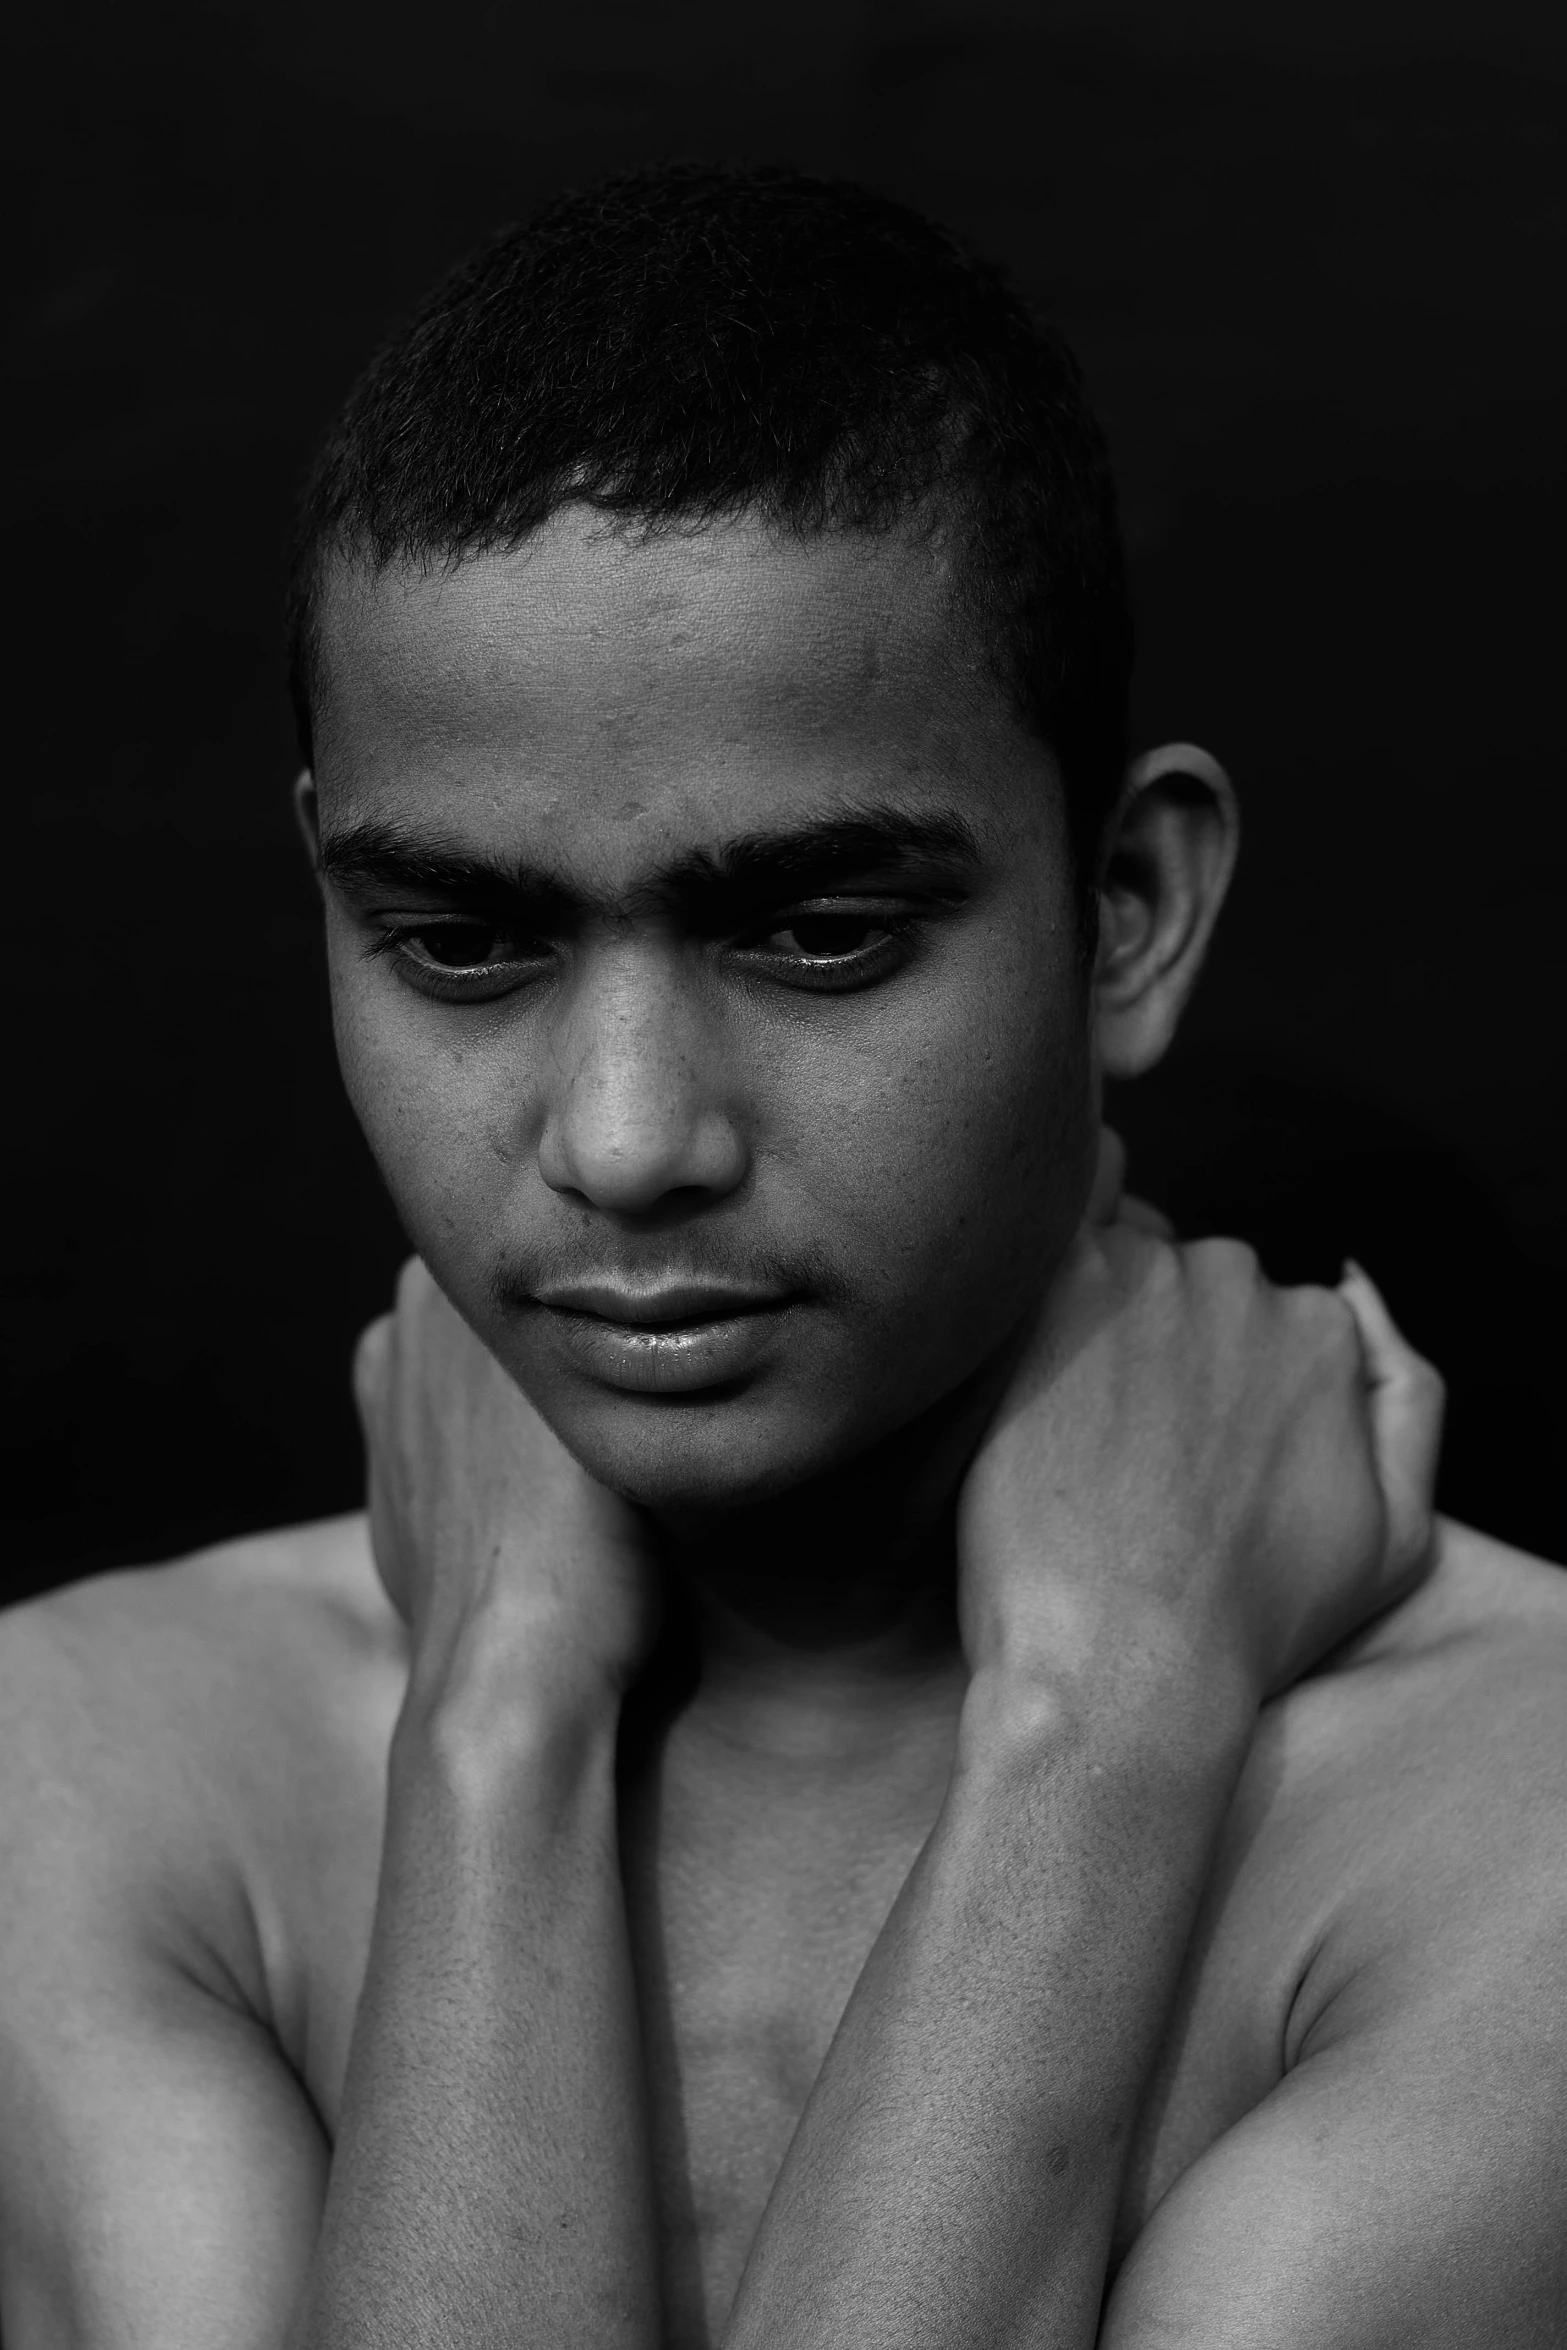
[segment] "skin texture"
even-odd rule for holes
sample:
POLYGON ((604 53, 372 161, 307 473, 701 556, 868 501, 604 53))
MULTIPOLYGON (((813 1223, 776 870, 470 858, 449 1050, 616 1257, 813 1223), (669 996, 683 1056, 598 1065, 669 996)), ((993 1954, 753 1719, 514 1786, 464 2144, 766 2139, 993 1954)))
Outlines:
POLYGON ((518 553, 434 576, 346 582, 332 603, 319 810, 330 839, 360 820, 425 827, 498 855, 547 861, 587 902, 575 967, 463 1018, 414 996, 386 959, 365 962, 366 924, 389 905, 328 892, 328 939, 344 1077, 412 1239, 468 1320, 593 1473, 647 1503, 716 1502, 794 1486, 914 1418, 982 1363, 1037 1298, 1082 1209, 1093 1167, 1092 1104, 1060 790, 1048 755, 962 664, 939 547, 840 539, 807 549, 736 531, 640 546, 568 513, 518 553), (894 985, 834 996, 783 987, 634 899, 659 867, 699 848, 888 800, 912 816, 962 816, 982 846, 977 874, 910 874, 907 903, 927 910, 916 953, 894 985), (719 1278, 762 1279, 804 1296, 777 1362, 721 1406, 618 1400, 570 1373, 535 1316, 496 1307, 497 1281, 661 1271, 671 1259, 719 1278), (937 903, 953 878, 964 890, 956 910, 937 903))
POLYGON ((1200 753, 1156 754, 1131 776, 1086 973, 1051 759, 992 697, 950 617, 940 540, 780 544, 746 525, 642 544, 568 512, 517 555, 336 583, 319 767, 301 806, 323 854, 335 1007, 348 1086, 421 1255, 359 1356, 373 1526, 312 1529, 67 1594, 13 1618, 1 1648, 1 2309, 8 2343, 912 2343, 1542 2345, 1557 2339, 1566 2068, 1559 1813, 1567 1607, 1549 1572, 1446 1528, 1422 1583, 1438 1399, 1367 1293, 1273 1292, 1243 1250, 1177 1247, 1122 1221, 1087 1230, 1100 1069, 1132 1074, 1163 1050, 1197 970, 1234 853, 1229 788, 1200 753), (536 1294, 561 1279, 674 1271, 776 1284, 789 1304, 722 1394, 651 1392, 595 1373, 536 1294), (945 857, 781 888, 720 921, 666 875, 754 833, 865 814, 947 825, 945 857), (370 826, 490 865, 548 867, 552 928, 477 891, 368 873, 370 826), (513 957, 489 1000, 439 1001, 382 947, 387 933, 480 923, 513 957), (876 944, 852 987, 822 989, 826 902, 876 944))

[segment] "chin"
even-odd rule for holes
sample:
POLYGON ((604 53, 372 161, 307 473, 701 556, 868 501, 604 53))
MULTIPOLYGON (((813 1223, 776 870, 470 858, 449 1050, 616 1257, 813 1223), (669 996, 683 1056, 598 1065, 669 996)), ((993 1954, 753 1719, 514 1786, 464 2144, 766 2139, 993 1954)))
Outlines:
POLYGON ((616 1397, 604 1405, 559 1407, 557 1399, 534 1398, 559 1438, 592 1477, 631 1503, 653 1512, 737 1512, 768 1503, 811 1483, 866 1449, 882 1431, 832 1423, 814 1415, 795 1415, 743 1393, 729 1396, 697 1395, 665 1399, 616 1397))

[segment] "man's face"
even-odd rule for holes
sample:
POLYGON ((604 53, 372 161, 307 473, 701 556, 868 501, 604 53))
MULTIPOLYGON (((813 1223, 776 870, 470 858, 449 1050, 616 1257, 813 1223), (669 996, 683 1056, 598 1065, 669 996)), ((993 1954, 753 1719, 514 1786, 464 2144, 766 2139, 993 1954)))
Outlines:
POLYGON ((799 543, 743 522, 642 540, 570 507, 513 553, 337 579, 328 596, 316 780, 337 1036, 348 1089, 413 1242, 461 1312, 593 1475, 649 1505, 750 1503, 840 1464, 949 1394, 991 1358, 1038 1299, 1082 1209, 1094 1153, 1087 1014, 1059 780, 1048 753, 1015 719, 953 617, 948 562, 939 541, 841 534, 799 543))

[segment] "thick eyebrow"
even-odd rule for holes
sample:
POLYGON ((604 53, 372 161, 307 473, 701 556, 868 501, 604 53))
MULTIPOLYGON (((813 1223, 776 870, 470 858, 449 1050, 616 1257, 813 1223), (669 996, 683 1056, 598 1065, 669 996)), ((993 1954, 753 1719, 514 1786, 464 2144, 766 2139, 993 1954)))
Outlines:
POLYGON ((318 873, 347 894, 368 897, 380 890, 488 903, 525 901, 534 906, 543 901, 565 911, 576 899, 576 894, 556 876, 524 863, 513 864, 478 854, 437 829, 380 820, 362 820, 320 835, 317 856, 318 873))
POLYGON ((762 904, 786 896, 826 890, 871 877, 890 879, 933 873, 948 885, 971 876, 982 857, 973 827, 956 811, 916 813, 875 805, 791 829, 742 835, 709 851, 698 851, 666 868, 659 878, 660 892, 679 900, 694 912, 715 900, 762 904))
MULTIPOLYGON (((875 804, 792 828, 752 832, 667 862, 638 884, 614 912, 673 904, 698 921, 871 877, 894 879, 923 871, 952 888, 969 878, 982 860, 979 842, 969 822, 956 810, 914 813, 875 804)), ((559 871, 525 861, 509 862, 480 854, 438 830, 380 820, 364 820, 321 835, 319 870, 340 889, 361 896, 385 889, 526 911, 533 921, 579 917, 604 903, 559 871)))

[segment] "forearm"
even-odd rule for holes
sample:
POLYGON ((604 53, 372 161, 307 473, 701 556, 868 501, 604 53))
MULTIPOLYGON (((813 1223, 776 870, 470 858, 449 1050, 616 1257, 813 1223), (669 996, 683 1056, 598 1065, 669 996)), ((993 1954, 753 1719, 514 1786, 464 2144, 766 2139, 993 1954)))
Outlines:
POLYGON ((1004 2350, 1013 2343, 1088 2350, 1095 2337, 1108 2243, 1128 2142, 1219 1827, 1250 1733, 1245 1703, 1194 1704, 1189 1687, 1150 1692, 1147 1704, 1098 1703, 1090 1686, 1017 1689, 988 1674, 971 1687, 949 1799, 856 1988, 769 2205, 732 2316, 726 2350, 897 2346, 897 2350, 1004 2350))
POLYGON ((566 1710, 554 1692, 497 1726, 467 1692, 456 1701, 409 1703, 394 1742, 380 1898, 319 2243, 291 2350, 481 2350, 488 2344, 571 2345, 571 2350, 651 2350, 660 2335, 650 2188, 634 1999, 618 1864, 614 1776, 616 1707, 607 1693, 566 1710))

